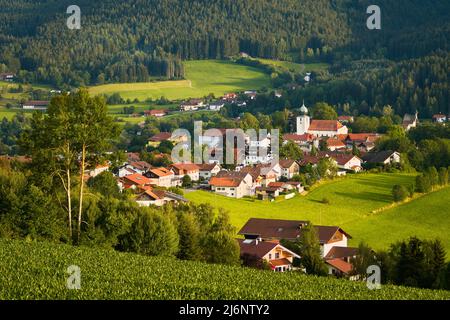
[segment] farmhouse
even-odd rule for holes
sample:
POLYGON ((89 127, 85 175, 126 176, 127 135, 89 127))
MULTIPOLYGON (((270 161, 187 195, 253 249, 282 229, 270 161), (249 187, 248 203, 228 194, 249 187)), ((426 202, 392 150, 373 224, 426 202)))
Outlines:
POLYGON ((0 80, 3 81, 7 81, 12 82, 14 80, 15 76, 15 74, 13 73, 0 73, 0 80))
POLYGON ((311 120, 308 114, 308 110, 304 104, 300 109, 301 115, 297 117, 297 134, 300 135, 307 133, 311 134, 317 137, 334 137, 340 134, 347 134, 349 129, 340 122, 336 120, 311 120))
POLYGON ((419 121, 418 116, 418 112, 416 111, 417 112, 413 115, 409 114, 405 114, 403 120, 402 125, 405 130, 408 131, 412 128, 416 128, 419 121))
POLYGON ((253 180, 250 174, 246 173, 232 172, 227 173, 223 172, 215 176, 210 179, 209 184, 211 186, 211 190, 217 194, 223 195, 228 197, 237 198, 243 198, 241 197, 252 195, 253 180))
POLYGON ((210 179, 211 177, 216 175, 220 172, 221 168, 219 164, 215 163, 210 163, 212 164, 202 164, 198 165, 199 169, 199 173, 200 177, 206 180, 210 179))
POLYGON ((187 163, 177 163, 179 164, 174 164, 170 165, 170 169, 174 172, 175 176, 175 178, 179 178, 181 179, 186 175, 190 177, 192 181, 198 181, 200 176, 199 173, 199 166, 195 164, 187 163))
POLYGON ((145 177, 149 178, 152 185, 156 185, 156 186, 169 188, 169 187, 173 186, 172 181, 173 180, 175 176, 173 172, 166 168, 163 167, 159 168, 151 169, 144 174, 145 177))
POLYGON ((164 190, 160 190, 149 188, 147 188, 143 193, 139 194, 136 198, 136 202, 141 206, 147 207, 151 205, 162 206, 169 202, 188 202, 188 200, 181 196, 164 190))
POLYGON ((447 117, 445 115, 441 114, 434 114, 432 118, 433 122, 438 123, 445 123, 447 121, 447 117))
POLYGON ((48 101, 40 101, 36 100, 34 101, 28 101, 23 103, 22 108, 28 110, 46 110, 50 102, 48 101))
POLYGON ((156 109, 154 110, 145 110, 144 112, 145 116, 162 117, 166 115, 168 111, 160 109, 156 110, 156 109))
POLYGON ((300 258, 297 254, 284 247, 278 243, 274 242, 266 242, 250 239, 242 240, 244 239, 237 239, 240 249, 240 254, 242 259, 245 263, 254 259, 268 263, 272 270, 278 272, 285 272, 293 269, 293 258, 300 258))
POLYGON ((180 105, 180 111, 195 111, 205 106, 203 100, 199 99, 191 99, 191 100, 184 102, 180 105))
POLYGON ((300 167, 298 163, 294 160, 290 159, 282 159, 280 160, 279 161, 279 165, 281 169, 281 176, 285 177, 287 179, 292 179, 294 175, 296 175, 299 173, 300 167))
MULTIPOLYGON (((268 219, 251 218, 247 222, 237 234, 242 235, 247 239, 259 239, 263 241, 271 241, 284 239, 289 240, 294 240, 298 239, 302 230, 309 222, 305 221, 283 220, 268 219)), ((352 237, 339 227, 337 226, 315 226, 321 248, 322 257, 325 257, 333 247, 347 247, 348 239, 352 237)))
POLYGON ((388 165, 401 162, 401 154, 395 151, 391 151, 387 150, 388 151, 372 152, 368 153, 361 157, 367 163, 373 164, 388 165))

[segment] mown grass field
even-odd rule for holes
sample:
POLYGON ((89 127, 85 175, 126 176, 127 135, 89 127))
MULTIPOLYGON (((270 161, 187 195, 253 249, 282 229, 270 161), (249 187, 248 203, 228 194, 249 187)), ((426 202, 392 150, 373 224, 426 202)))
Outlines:
POLYGON ((218 207, 227 209, 230 213, 232 224, 240 229, 250 217, 264 218, 310 220, 315 224, 340 226, 352 235, 351 245, 356 245, 363 240, 376 249, 387 248, 390 243, 415 235, 425 238, 441 238, 450 255, 450 211, 448 207, 450 203, 450 187, 392 209, 375 214, 371 212, 394 203, 391 191, 394 184, 408 185, 413 183, 415 175, 395 174, 359 174, 323 184, 315 188, 307 196, 298 196, 290 200, 284 200, 273 202, 245 199, 232 199, 202 191, 187 193, 185 197, 197 203, 206 202, 218 207), (321 204, 322 198, 327 198, 331 204, 321 204))
POLYGON ((212 93, 218 96, 228 92, 242 91, 248 89, 258 89, 264 87, 270 87, 270 80, 268 75, 255 68, 239 65, 230 61, 212 60, 203 60, 199 61, 185 61, 185 74, 186 80, 168 81, 141 83, 108 84, 89 88, 91 95, 119 93, 123 98, 132 100, 136 98, 143 101, 149 98, 157 99, 163 96, 170 100, 176 100, 202 97, 212 93))
POLYGON ((27 243, 22 241, 0 240, 0 300, 13 299, 143 299, 179 300, 208 299, 214 300, 309 299, 333 300, 338 299, 450 299, 450 291, 435 291, 386 285, 379 290, 368 290, 366 284, 331 278, 319 278, 298 273, 280 273, 220 265, 210 265, 201 263, 176 260, 172 258, 148 257, 116 252, 109 250, 43 243, 27 243), (68 276, 67 268, 72 265, 79 266, 81 278, 81 290, 70 290, 66 288, 68 276))
POLYGON ((258 58, 257 60, 258 60, 264 64, 270 65, 291 71, 296 72, 311 72, 325 70, 329 67, 329 65, 325 63, 314 63, 302 64, 288 61, 276 60, 258 58))

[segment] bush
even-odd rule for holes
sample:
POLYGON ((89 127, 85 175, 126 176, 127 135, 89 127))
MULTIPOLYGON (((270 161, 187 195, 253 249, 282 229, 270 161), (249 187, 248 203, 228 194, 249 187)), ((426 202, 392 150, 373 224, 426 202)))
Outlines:
POLYGON ((329 199, 325 197, 324 197, 321 202, 321 203, 326 204, 327 204, 327 205, 331 203, 329 199))
POLYGON ((420 193, 427 193, 431 191, 432 187, 430 180, 427 175, 423 174, 416 177, 416 191, 420 193))
POLYGON ((399 202, 403 201, 407 198, 410 193, 407 189, 407 188, 401 185, 394 185, 392 192, 393 196, 395 202, 399 202))

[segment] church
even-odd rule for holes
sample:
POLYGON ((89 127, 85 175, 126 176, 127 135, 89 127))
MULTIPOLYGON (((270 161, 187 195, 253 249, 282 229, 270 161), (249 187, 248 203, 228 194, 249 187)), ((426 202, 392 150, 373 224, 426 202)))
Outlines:
POLYGON ((335 120, 311 120, 308 114, 308 110, 304 103, 300 109, 301 114, 296 119, 297 134, 300 135, 307 134, 305 133, 311 134, 317 137, 334 137, 338 135, 344 135, 348 134, 348 128, 344 125, 342 125, 339 121, 335 120))

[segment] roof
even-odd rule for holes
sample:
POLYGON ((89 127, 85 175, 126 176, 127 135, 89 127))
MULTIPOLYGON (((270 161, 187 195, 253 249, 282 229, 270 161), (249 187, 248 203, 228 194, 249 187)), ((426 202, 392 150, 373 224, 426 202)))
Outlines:
POLYGON ((131 182, 136 185, 144 185, 149 184, 151 183, 150 179, 149 179, 138 173, 136 173, 134 174, 125 176, 123 178, 131 182))
POLYGON ((283 140, 286 141, 290 140, 296 142, 309 142, 314 140, 314 136, 312 134, 306 133, 301 135, 295 134, 284 134, 283 136, 283 140))
POLYGON ((139 153, 135 153, 129 152, 128 154, 127 152, 127 157, 128 161, 140 161, 140 157, 139 153))
POLYGON ((339 116, 338 119, 340 121, 353 121, 354 117, 352 116, 348 116, 342 115, 344 116, 339 116))
POLYGON ((191 171, 199 170, 199 166, 195 164, 189 163, 178 163, 176 164, 172 164, 170 167, 178 170, 191 171))
POLYGON ((435 114, 434 116, 433 114, 433 119, 446 119, 446 116, 442 114, 435 114))
POLYGON ((279 259, 271 260, 269 262, 270 264, 275 267, 280 266, 291 265, 292 263, 287 259, 285 258, 281 258, 283 259, 279 259))
MULTIPOLYGON (((309 223, 308 221, 296 220, 284 220, 268 219, 250 218, 238 233, 242 235, 254 235, 259 236, 262 238, 291 239, 296 239, 300 234, 301 228, 309 223)), ((349 238, 352 237, 338 226, 315 226, 320 243, 327 243, 334 235, 338 230, 349 238)))
POLYGON ((341 259, 332 259, 324 261, 327 263, 338 270, 346 274, 348 274, 352 269, 352 265, 341 259))
POLYGON ((278 246, 278 243, 263 241, 253 241, 250 243, 245 242, 245 240, 241 239, 237 239, 238 242, 240 247, 240 254, 243 255, 245 254, 254 255, 260 258, 264 257, 264 256, 276 247, 278 246))
POLYGON ((291 159, 280 159, 279 162, 280 167, 285 168, 286 168, 286 169, 291 167, 295 162, 296 164, 296 161, 291 159))
POLYGON ((243 182, 243 178, 235 176, 235 177, 229 176, 231 177, 219 177, 215 176, 210 179, 209 183, 211 186, 220 187, 237 187, 243 182))
POLYGON ((343 247, 335 246, 336 247, 332 247, 325 257, 325 259, 330 259, 343 258, 352 257, 358 255, 358 248, 347 247, 343 247))
POLYGON ((338 164, 339 165, 344 165, 351 161, 352 159, 356 158, 360 160, 361 160, 360 158, 352 154, 346 154, 330 153, 329 156, 335 160, 338 164))
POLYGON ((172 137, 172 133, 168 132, 161 132, 149 138, 149 141, 155 142, 159 142, 168 140, 172 137))
POLYGON ((205 163, 206 164, 199 164, 198 166, 200 171, 210 171, 214 169, 217 165, 216 163, 209 164, 205 163))
POLYGON ((129 165, 139 170, 147 170, 153 167, 152 166, 152 165, 144 161, 133 161, 135 162, 130 162, 129 165))
POLYGON ((358 142, 373 142, 380 138, 382 136, 376 133, 351 133, 347 135, 346 135, 344 139, 347 140, 358 142))
POLYGON ((173 175, 174 173, 168 169, 163 167, 159 167, 161 168, 157 168, 149 170, 152 174, 158 177, 163 177, 173 175))
POLYGON ((328 147, 332 147, 336 148, 340 147, 344 148, 346 146, 341 140, 333 138, 329 138, 326 142, 328 147))
POLYGON ((37 100, 30 100, 32 101, 28 101, 23 104, 24 105, 28 105, 41 106, 45 106, 49 105, 50 102, 49 101, 37 100))
POLYGON ((339 121, 335 120, 312 120, 310 126, 308 130, 315 131, 336 131, 339 129, 343 127, 343 126, 339 121))
POLYGON ((154 109, 156 110, 147 110, 143 112, 146 114, 151 115, 166 114, 166 110, 158 109, 154 109))
POLYGON ((394 154, 397 152, 393 151, 387 150, 385 151, 375 152, 371 152, 366 154, 363 156, 362 157, 363 160, 370 163, 382 163, 384 162, 394 154))

